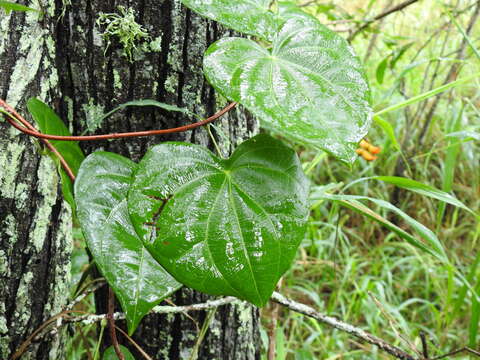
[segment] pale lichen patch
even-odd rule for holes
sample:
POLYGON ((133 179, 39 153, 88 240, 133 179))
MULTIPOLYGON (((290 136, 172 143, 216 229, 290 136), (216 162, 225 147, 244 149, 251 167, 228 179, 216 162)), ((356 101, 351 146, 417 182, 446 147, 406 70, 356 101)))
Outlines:
POLYGON ((101 126, 101 122, 99 120, 105 112, 103 105, 99 105, 95 104, 93 99, 90 98, 88 103, 82 105, 82 109, 85 115, 85 119, 84 124, 86 125, 88 132, 94 132, 97 128, 101 126))
POLYGON ((10 141, 6 147, 6 151, 0 151, 0 169, 8 169, 8 171, 0 171, 0 196, 4 198, 15 198, 15 177, 18 172, 20 165, 21 156, 25 148, 23 145, 10 141))
POLYGON ((53 160, 49 157, 43 156, 40 160, 40 162, 37 174, 38 177, 37 190, 41 198, 38 204, 38 208, 33 222, 34 228, 30 235, 29 239, 39 253, 42 250, 46 235, 50 225, 50 219, 53 205, 54 205, 57 199, 57 195, 58 175, 53 160))
POLYGON ((47 31, 40 26, 38 19, 38 14, 34 12, 25 12, 26 22, 19 41, 17 58, 10 81, 10 87, 7 94, 7 102, 14 107, 20 102, 25 92, 25 90, 36 77, 41 63, 43 53, 44 39, 47 31))

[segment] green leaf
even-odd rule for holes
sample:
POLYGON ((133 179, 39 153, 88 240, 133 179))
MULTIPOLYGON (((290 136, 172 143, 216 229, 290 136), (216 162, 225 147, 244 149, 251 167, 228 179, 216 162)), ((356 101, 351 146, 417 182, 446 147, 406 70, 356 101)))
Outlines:
POLYGON ((361 64, 346 41, 335 33, 322 25, 314 17, 296 12, 285 16, 287 20, 273 41, 272 50, 265 49, 249 39, 237 38, 227 38, 214 42, 207 51, 204 61, 204 71, 210 83, 223 95, 244 105, 260 119, 264 127, 276 130, 287 136, 323 149, 347 162, 353 162, 356 158, 355 150, 359 142, 366 134, 371 123, 370 90, 361 64))
POLYGON ((417 193, 421 195, 436 199, 452 205, 463 209, 475 215, 475 213, 455 197, 445 192, 428 185, 419 182, 414 180, 402 177, 388 176, 376 176, 371 178, 373 179, 389 183, 401 188, 417 193))
POLYGON ((131 161, 119 155, 106 152, 96 152, 86 158, 81 167, 75 183, 75 197, 77 204, 78 218, 89 248, 99 269, 116 294, 127 317, 129 333, 133 333, 140 320, 157 304, 182 286, 176 281, 156 262, 145 248, 135 232, 129 217, 126 197, 133 178, 133 173, 137 165, 131 161))
POLYGON ((7 15, 12 11, 19 11, 26 12, 28 11, 39 12, 41 11, 26 6, 8 1, 0 1, 0 8, 4 9, 7 15))
POLYGON ((469 82, 476 78, 480 77, 480 71, 474 74, 451 82, 421 94, 408 99, 400 103, 390 106, 379 111, 374 114, 374 116, 378 116, 383 115, 390 112, 395 111, 416 103, 426 100, 439 94, 446 91, 469 82))
POLYGON ((401 146, 397 139, 395 135, 395 132, 391 124, 379 116, 375 116, 374 119, 375 123, 381 127, 392 143, 395 149, 402 152, 401 147, 401 146))
POLYGON ((443 246, 435 234, 429 229, 390 203, 383 200, 369 197, 352 195, 334 195, 325 193, 323 188, 313 190, 311 197, 312 200, 318 200, 325 199, 335 201, 348 208, 366 216, 371 219, 381 224, 398 235, 401 238, 405 240, 412 245, 433 256, 445 263, 450 263, 443 246), (424 240, 421 241, 361 203, 359 200, 365 200, 370 201, 387 210, 394 212, 404 220, 424 240))
POLYGON ((377 81, 379 84, 383 84, 385 72, 391 55, 388 55, 381 61, 377 68, 376 73, 376 77, 377 81))
POLYGON ((471 140, 480 141, 480 132, 470 131, 467 130, 463 131, 453 132, 445 135, 446 138, 456 138, 464 140, 471 140))
POLYGON ((269 10, 270 0, 182 0, 183 4, 197 13, 203 16, 216 21, 228 27, 240 32, 250 35, 256 36, 266 40, 271 40, 276 33, 281 21, 274 13, 269 10))
MULTIPOLYGON (((67 127, 57 114, 47 105, 41 101, 35 98, 31 98, 27 103, 27 107, 38 127, 40 131, 45 134, 66 136, 70 136, 71 134, 67 127)), ((58 151, 62 155, 74 174, 77 174, 81 164, 85 157, 77 142, 63 141, 58 141, 50 140, 51 143, 58 151)), ((75 203, 73 199, 73 185, 70 178, 61 166, 58 158, 54 154, 50 154, 58 166, 62 182, 62 191, 65 199, 75 211, 75 203)))
MULTIPOLYGON (((118 357, 113 346, 113 345, 106 349, 102 357, 102 360, 118 360, 118 357)), ((124 356, 126 360, 135 360, 134 356, 131 353, 125 346, 119 344, 121 352, 124 356)))
POLYGON ((295 152, 280 142, 266 135, 259 135, 240 145, 229 160, 220 159, 201 146, 183 143, 166 143, 153 147, 139 164, 128 198, 130 216, 137 232, 153 255, 175 278, 184 284, 197 290, 214 295, 233 295, 262 307, 269 299, 279 279, 289 268, 305 232, 308 212, 308 183, 295 152))
POLYGON ((142 100, 136 100, 124 103, 118 106, 112 110, 105 114, 101 116, 90 121, 91 123, 89 131, 93 131, 107 118, 116 112, 125 108, 133 106, 140 107, 151 106, 160 108, 167 111, 178 112, 184 113, 189 116, 195 116, 201 118, 189 110, 185 108, 183 108, 149 99, 144 99, 142 100))

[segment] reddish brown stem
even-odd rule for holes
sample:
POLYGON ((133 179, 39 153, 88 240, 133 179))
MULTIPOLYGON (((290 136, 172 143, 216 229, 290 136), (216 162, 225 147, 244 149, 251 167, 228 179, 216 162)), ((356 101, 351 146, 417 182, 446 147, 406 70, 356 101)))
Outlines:
POLYGON ((150 136, 183 132, 203 126, 216 120, 234 108, 237 104, 235 101, 223 109, 207 119, 191 124, 174 128, 145 131, 122 133, 117 133, 100 135, 80 136, 63 136, 44 134, 32 129, 20 126, 11 119, 7 119, 9 123, 20 131, 37 138, 43 139, 65 141, 89 141, 126 138, 150 136))
POLYGON ((4 100, 0 99, 0 105, 24 126, 21 126, 11 118, 7 116, 6 119, 11 125, 21 132, 40 139, 46 146, 50 150, 57 156, 62 166, 72 181, 73 183, 75 180, 75 175, 63 157, 48 140, 69 141, 84 141, 99 140, 114 139, 136 137, 151 136, 163 134, 168 134, 188 131, 205 125, 214 121, 236 107, 237 103, 233 102, 212 116, 202 121, 195 123, 175 128, 125 133, 118 133, 101 135, 83 136, 62 136, 43 134, 34 127, 10 106, 4 100))
POLYGON ((109 287, 108 302, 108 312, 107 316, 110 335, 111 341, 117 356, 120 360, 125 360, 123 353, 121 351, 116 334, 116 329, 114 317, 114 311, 115 297, 113 291, 111 287, 109 287))
MULTIPOLYGON (((6 116, 6 120, 12 125, 21 131, 20 128, 38 133, 36 129, 10 106, 4 101, 0 98, 0 105, 16 119, 26 127, 24 128, 20 126, 12 119, 8 116, 6 116)), ((73 183, 75 180, 75 176, 72 170, 66 161, 63 157, 57 150, 49 141, 45 139, 40 139, 50 151, 55 154, 59 160, 62 166, 73 183)))

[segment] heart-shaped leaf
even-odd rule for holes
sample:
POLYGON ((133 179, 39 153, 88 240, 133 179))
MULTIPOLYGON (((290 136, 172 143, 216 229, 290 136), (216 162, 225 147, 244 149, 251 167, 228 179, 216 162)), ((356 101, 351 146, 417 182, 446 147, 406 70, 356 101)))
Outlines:
POLYGON ((152 257, 146 249, 134 230, 129 217, 126 197, 133 178, 133 173, 137 165, 133 162, 119 155, 106 152, 96 152, 86 158, 82 164, 77 178, 75 182, 75 192, 78 218, 85 236, 89 248, 99 269, 116 294, 127 317, 129 333, 133 332, 144 315, 159 302, 181 287, 152 257))
POLYGON ((208 18, 216 21, 230 28, 243 33, 256 36, 270 41, 274 36, 281 22, 277 15, 269 10, 271 0, 182 0, 183 4, 197 13, 208 18))
POLYGON ((259 135, 241 144, 229 160, 220 159, 201 146, 183 143, 166 143, 153 147, 139 164, 128 198, 130 216, 137 232, 155 258, 180 282, 199 291, 215 295, 232 295, 262 306, 268 301, 280 277, 290 266, 298 246, 304 235, 308 211, 308 181, 303 173, 301 165, 294 151, 268 135, 259 135))
POLYGON ((259 117, 265 127, 276 130, 288 136, 323 149, 347 162, 353 162, 356 157, 355 150, 359 141, 366 135, 371 122, 370 93, 368 84, 361 64, 346 41, 338 35, 325 27, 315 18, 299 11, 286 11, 281 15, 286 20, 273 42, 271 51, 248 39, 238 38, 227 38, 214 42, 207 51, 204 61, 204 71, 210 83, 227 98, 238 101, 259 117))

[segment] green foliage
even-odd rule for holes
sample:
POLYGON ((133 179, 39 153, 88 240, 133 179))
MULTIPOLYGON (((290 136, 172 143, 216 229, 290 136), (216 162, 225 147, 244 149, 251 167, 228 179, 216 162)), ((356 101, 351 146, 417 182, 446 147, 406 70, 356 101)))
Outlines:
POLYGON ((4 9, 7 15, 12 11, 17 11, 26 12, 30 11, 35 12, 40 12, 40 11, 23 5, 8 1, 0 1, 0 8, 4 9))
POLYGON ((268 301, 279 279, 290 266, 298 246, 304 235, 308 209, 307 201, 308 185, 295 152, 267 135, 259 135, 239 146, 230 159, 222 160, 198 145, 175 143, 166 143, 153 147, 139 164, 128 198, 130 215, 137 232, 153 255, 177 280, 194 289, 216 295, 234 295, 261 307, 268 301))
MULTIPOLYGON (((102 359, 103 360, 118 360, 118 357, 113 346, 113 345, 109 347, 108 347, 103 354, 102 359)), ((134 356, 131 353, 127 348, 119 344, 121 352, 124 356, 125 360, 135 360, 134 356)))
MULTIPOLYGON (((168 143, 152 148, 139 165, 113 154, 97 153, 87 159, 76 197, 82 205, 82 224, 95 257, 120 298, 128 317, 130 332, 154 303, 146 300, 155 289, 157 295, 166 295, 169 289, 158 290, 158 275, 149 272, 148 286, 137 289, 139 309, 125 309, 132 293, 131 283, 140 284, 142 257, 176 288, 182 283, 211 294, 231 294, 261 306, 267 301, 278 278, 288 269, 300 241, 301 252, 291 271, 284 275, 285 292, 399 344, 398 332, 405 338, 416 339, 420 329, 429 333, 436 355, 455 346, 478 345, 480 309, 480 262, 477 249, 480 236, 478 218, 462 210, 477 214, 479 210, 479 133, 474 121, 478 118, 478 90, 466 85, 479 78, 474 66, 463 66, 462 75, 442 82, 452 65, 466 61, 454 58, 462 39, 478 57, 474 38, 466 33, 460 17, 452 18, 461 35, 443 44, 441 52, 421 31, 407 35, 397 34, 399 25, 383 32, 371 27, 377 39, 357 37, 355 45, 365 51, 370 79, 376 77, 372 93, 377 110, 371 138, 382 142, 383 153, 375 163, 358 162, 348 169, 331 161, 319 148, 327 151, 348 162, 353 162, 356 143, 366 135, 370 121, 370 91, 360 63, 344 40, 292 4, 250 0, 229 1, 183 0, 184 5, 233 29, 260 39, 228 38, 211 45, 205 57, 205 74, 217 90, 229 99, 238 101, 258 116, 263 126, 304 144, 299 149, 307 172, 315 183, 306 235, 303 227, 308 209, 301 206, 292 213, 289 205, 306 202, 306 183, 293 152, 277 141, 263 137, 252 139, 266 144, 266 149, 248 152, 255 144, 247 141, 226 161, 195 145, 168 143), (447 102, 441 100, 430 123, 423 123, 432 102, 446 90, 453 91, 447 102), (126 253, 133 263, 125 279, 121 261, 109 260, 106 253, 126 253), (456 126, 438 127, 451 119, 449 110, 463 98, 467 106, 451 122, 456 126), (279 171, 295 172, 296 182, 279 171), (241 160, 245 167, 229 167, 241 160), (420 55, 425 47, 430 53, 420 55)), ((278 358, 365 358, 365 350, 353 349, 345 336, 291 313, 284 313, 276 332, 278 358)), ((332 3, 304 7, 309 12, 355 25, 355 17, 332 3)), ((370 1, 357 19, 366 19, 376 1, 370 1)), ((148 100, 121 105, 118 109, 131 105, 157 105, 148 100)), ((144 37, 133 40, 132 53, 144 37)), ((368 358, 383 358, 373 349, 368 358)))
POLYGON ((75 190, 78 219, 80 223, 89 248, 96 264, 114 291, 121 304, 126 316, 130 335, 134 331, 141 319, 145 315, 157 304, 178 289, 182 285, 177 282, 156 262, 145 248, 133 227, 127 209, 127 192, 132 182, 136 164, 127 159, 115 154, 103 152, 97 152, 89 156, 83 163, 75 183, 75 190))
MULTIPOLYGON (((453 267, 413 246, 379 221, 371 220, 362 213, 347 208, 338 201, 318 201, 311 213, 306 239, 302 243, 295 265, 284 277, 282 293, 358 325, 400 347, 409 348, 399 335, 421 348, 419 332, 426 332, 430 356, 435 357, 470 344, 475 348, 479 343, 477 298, 471 288, 480 289, 480 266, 477 258, 480 235, 478 219, 459 207, 377 180, 356 182, 359 178, 383 175, 413 178, 425 185, 444 190, 476 213, 480 212, 479 184, 480 145, 478 134, 479 105, 478 76, 478 59, 467 43, 462 59, 457 59, 458 51, 465 38, 447 15, 451 13, 463 29, 467 29, 476 5, 472 2, 439 2, 427 0, 370 25, 371 32, 356 37, 352 45, 364 61, 369 80, 376 78, 378 65, 388 56, 383 82, 371 81, 372 97, 375 110, 393 108, 415 97, 415 101, 377 117, 367 139, 383 149, 374 162, 357 161, 350 170, 319 154, 316 149, 300 147, 302 161, 314 184, 320 186, 332 183, 336 186, 326 192, 335 195, 346 188, 339 182, 348 184, 348 194, 380 199, 389 202, 434 232, 444 248, 453 267), (431 92, 428 100, 416 97, 456 80, 469 79, 460 86, 454 86, 446 93, 431 92), (410 42, 414 43, 391 69, 390 64, 391 55, 410 42), (453 177, 451 187, 444 187, 443 177, 453 177), (433 103, 437 105, 430 123, 426 124, 433 103), (446 206, 442 220, 438 222, 438 209, 446 206), (459 120, 460 132, 448 125, 459 120), (462 103, 466 103, 463 115, 457 120, 462 103), (463 271, 471 287, 459 277, 463 271), (421 141, 419 135, 425 126, 427 130, 421 141), (452 68, 456 70, 451 77, 447 76, 452 68)), ((353 345, 350 336, 336 332, 296 314, 285 312, 278 319, 285 337, 287 358, 338 359, 387 359, 379 350, 353 345)), ((318 2, 302 9, 317 14, 321 22, 337 21, 331 27, 339 30, 356 28, 385 9, 385 2, 363 0, 347 1, 333 0, 330 15, 320 13, 318 2)), ((420 241, 424 241, 402 217, 371 201, 358 200, 366 210, 374 213, 420 241)), ((469 36, 474 41, 480 25, 477 19, 469 36)), ((459 355, 459 359, 471 359, 468 355, 459 355)), ((270 322, 266 313, 263 322, 270 322)))
POLYGON ((253 35, 268 41, 273 39, 281 23, 281 19, 269 9, 271 0, 239 0, 235 1, 225 0, 219 0, 215 1, 207 0, 182 0, 183 4, 201 15, 213 20, 217 21, 226 26, 235 30, 249 35, 253 35))
MULTIPOLYGON (((278 32, 272 39, 272 49, 267 49, 249 39, 237 38, 228 38, 220 40, 210 46, 204 60, 204 70, 208 80, 221 94, 244 105, 260 119, 264 127, 278 131, 283 135, 320 148, 351 164, 356 159, 355 150, 359 142, 366 134, 370 125, 371 116, 369 88, 361 65, 346 41, 320 23, 317 19, 302 12, 296 8, 285 7, 280 13, 283 23, 278 32)), ((217 1, 213 7, 220 6, 217 1)))
POLYGON ((229 160, 219 159, 207 150, 197 145, 180 143, 165 143, 151 149, 137 167, 133 162, 114 154, 99 152, 88 157, 83 163, 75 185, 75 189, 79 220, 96 263, 119 297, 133 331, 140 318, 160 300, 178 288, 159 265, 155 264, 143 245, 168 272, 183 284, 206 293, 232 295, 262 306, 268 301, 278 280, 289 267, 304 234, 308 208, 307 204, 308 186, 295 152, 266 135, 260 135, 240 145, 229 160))
MULTIPOLYGON (((47 105, 38 99, 32 98, 27 103, 27 107, 38 127, 40 131, 45 134, 53 135, 70 136, 70 132, 58 115, 47 105)), ((51 142, 58 152, 62 155, 74 174, 76 175, 82 162, 85 157, 77 142, 61 141, 54 141, 51 142)), ((65 199, 75 211, 75 203, 73 193, 73 185, 71 180, 65 171, 61 166, 59 160, 54 154, 50 154, 58 166, 62 181, 62 191, 65 199)))

